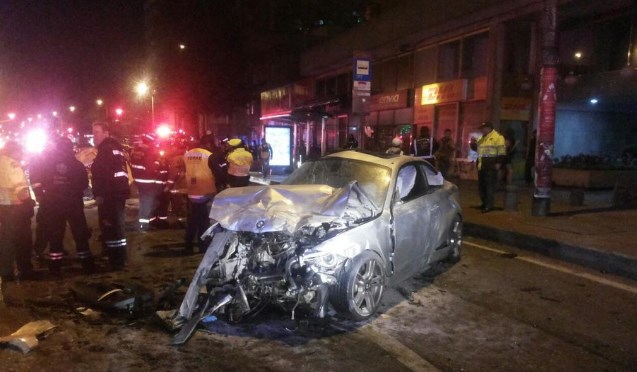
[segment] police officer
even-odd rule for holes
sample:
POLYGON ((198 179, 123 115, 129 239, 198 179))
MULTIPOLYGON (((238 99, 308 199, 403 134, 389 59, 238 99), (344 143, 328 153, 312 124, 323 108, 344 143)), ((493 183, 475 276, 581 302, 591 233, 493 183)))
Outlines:
POLYGON ((11 141, 6 143, 0 154, 0 276, 2 282, 14 280, 13 265, 15 260, 17 266, 19 277, 23 279, 33 278, 35 274, 30 260, 32 248, 31 219, 35 203, 30 197, 28 184, 26 175, 20 164, 21 150, 17 143, 11 141))
POLYGON ((111 137, 108 124, 104 122, 97 122, 92 125, 94 140, 97 147, 97 155, 91 167, 93 192, 98 208, 98 217, 102 234, 102 240, 104 251, 108 255, 111 266, 115 269, 123 269, 127 259, 125 231, 125 202, 130 193, 129 188, 127 167, 123 148, 120 143, 111 137))
POLYGON ((494 195, 497 185, 497 175, 501 164, 506 156, 505 141, 503 136, 493 129, 493 125, 489 122, 483 122, 479 127, 483 135, 479 138, 477 142, 473 138, 470 144, 471 149, 478 152, 478 177, 480 198, 482 203, 480 207, 483 214, 494 210, 494 195))
POLYGON ((63 255, 63 242, 67 221, 68 221, 76 246, 77 255, 85 272, 91 274, 94 270, 94 262, 89 247, 90 231, 87 224, 84 212, 83 195, 84 191, 88 186, 88 177, 86 169, 82 163, 75 158, 72 142, 66 138, 58 138, 50 152, 39 177, 39 187, 33 187, 40 203, 42 218, 46 239, 50 243, 49 258, 49 272, 56 274, 60 272, 63 255))
POLYGON ((206 247, 204 242, 200 238, 208 227, 209 223, 208 217, 210 204, 215 194, 219 191, 223 189, 223 171, 210 150, 212 150, 211 145, 204 136, 200 144, 200 147, 196 147, 186 152, 184 156, 186 186, 189 202, 189 207, 185 237, 185 253, 190 255, 193 251, 193 241, 196 236, 200 251, 205 251, 206 247))
POLYGON ((131 169, 134 181, 138 191, 139 197, 138 226, 141 231, 148 231, 151 227, 151 222, 155 220, 155 216, 156 210, 159 204, 159 198, 165 186, 165 182, 162 178, 162 169, 158 152, 154 145, 154 137, 145 134, 142 138, 142 143, 134 148, 130 156, 131 169))
POLYGON ((240 139, 231 139, 227 142, 231 149, 227 157, 228 167, 228 183, 230 187, 237 187, 248 186, 250 178, 249 172, 253 162, 252 154, 245 150, 243 143, 240 139))

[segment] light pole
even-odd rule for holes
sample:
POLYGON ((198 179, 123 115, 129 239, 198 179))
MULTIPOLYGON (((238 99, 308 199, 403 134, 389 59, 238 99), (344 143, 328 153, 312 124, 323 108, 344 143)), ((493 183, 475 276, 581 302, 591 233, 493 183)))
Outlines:
POLYGON ((151 125, 153 129, 155 128, 155 124, 154 103, 154 90, 150 88, 150 86, 144 81, 142 81, 137 84, 136 89, 138 96, 142 97, 149 93, 150 93, 151 101, 151 125))

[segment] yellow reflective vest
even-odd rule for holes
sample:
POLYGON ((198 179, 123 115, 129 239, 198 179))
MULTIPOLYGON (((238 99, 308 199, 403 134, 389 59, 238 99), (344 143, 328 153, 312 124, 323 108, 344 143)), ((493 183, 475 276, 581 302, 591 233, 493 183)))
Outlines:
POLYGON ((228 174, 239 177, 249 176, 248 175, 253 162, 253 157, 251 153, 240 147, 241 148, 237 148, 230 153, 227 158, 228 164, 228 174))
POLYGON ((200 148, 195 148, 188 151, 184 154, 186 190, 189 197, 194 198, 201 197, 207 195, 214 195, 217 191, 215 183, 215 178, 209 166, 209 159, 212 154, 210 151, 200 148))
POLYGON ((477 143, 478 161, 478 169, 481 169, 482 163, 482 158, 499 157, 506 155, 505 141, 503 136, 495 130, 491 130, 492 131, 485 135, 478 139, 477 143))
POLYGON ((29 197, 29 185, 24 171, 18 161, 6 155, 0 155, 0 205, 15 205, 20 204, 29 197))

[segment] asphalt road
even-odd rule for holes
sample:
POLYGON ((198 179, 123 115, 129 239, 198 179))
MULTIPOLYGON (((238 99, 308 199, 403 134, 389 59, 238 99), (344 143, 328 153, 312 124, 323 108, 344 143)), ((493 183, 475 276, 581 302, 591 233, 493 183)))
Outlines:
MULTIPOLYGON (((77 304, 68 298, 68 284, 85 277, 68 270, 63 280, 46 279, 23 284, 11 290, 23 299, 18 305, 0 306, 0 330, 4 336, 28 320, 51 319, 59 328, 41 342, 39 347, 25 356, 11 349, 0 349, 0 370, 74 370, 171 371, 220 369, 266 371, 398 371, 419 370, 512 371, 635 370, 637 360, 637 283, 483 241, 468 238, 461 262, 452 266, 438 265, 431 271, 408 281, 399 289, 392 288, 386 292, 379 316, 370 322, 356 323, 334 317, 325 322, 291 321, 288 314, 272 309, 248 324, 228 325, 221 321, 210 323, 209 332, 198 331, 184 347, 169 347, 170 337, 150 316, 135 321, 103 313, 96 319, 77 314, 77 304)), ((102 273, 94 276, 102 280, 133 279, 158 288, 179 276, 191 276, 200 256, 177 257, 182 230, 166 230, 143 235, 131 232, 129 244, 133 266, 123 273, 102 273)))

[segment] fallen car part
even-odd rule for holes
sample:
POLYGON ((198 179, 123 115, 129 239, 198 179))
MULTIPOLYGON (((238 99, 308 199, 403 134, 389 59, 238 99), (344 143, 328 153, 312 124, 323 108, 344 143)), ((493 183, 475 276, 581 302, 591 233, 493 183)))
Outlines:
POLYGON ((28 353, 39 344, 38 338, 47 336, 45 335, 57 327, 47 320, 40 320, 38 321, 33 321, 26 324, 15 332, 8 336, 0 337, 0 345, 8 345, 16 347, 24 354, 28 353))
POLYGON ((101 283, 103 282, 77 282, 71 285, 70 289, 77 299, 93 307, 108 311, 116 311, 125 312, 130 314, 137 313, 142 313, 152 308, 153 292, 149 289, 135 283, 117 282, 101 283))
POLYGON ((180 331, 176 334, 171 342, 171 345, 176 346, 182 345, 190 338, 199 322, 205 318, 211 315, 221 307, 227 304, 232 300, 232 296, 228 295, 221 297, 210 309, 209 306, 211 302, 212 296, 209 294, 204 296, 203 300, 196 312, 188 322, 183 325, 180 331))

